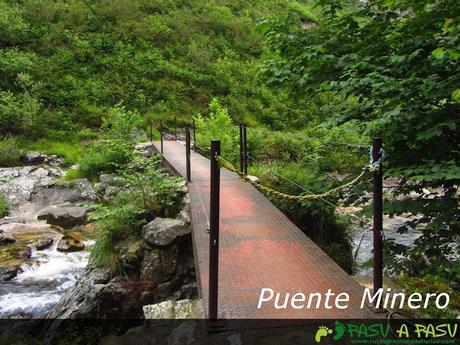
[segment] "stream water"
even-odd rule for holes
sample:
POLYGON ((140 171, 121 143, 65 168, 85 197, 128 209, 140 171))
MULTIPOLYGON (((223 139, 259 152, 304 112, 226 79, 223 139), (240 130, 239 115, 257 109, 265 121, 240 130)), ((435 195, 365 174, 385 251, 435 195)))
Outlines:
MULTIPOLYGON (((73 253, 64 253, 57 250, 58 241, 63 236, 55 231, 54 241, 53 245, 47 249, 41 250, 32 249, 31 257, 27 262, 21 265, 22 273, 20 273, 14 278, 6 283, 0 285, 0 318, 36 318, 41 317, 53 307, 70 287, 74 285, 79 277, 83 272, 88 262, 90 254, 89 248, 94 244, 93 240, 83 241, 87 250, 73 253)), ((28 225, 22 225, 22 232, 28 225)), ((49 234, 55 230, 48 230, 49 234)), ((36 228, 37 224, 32 226, 36 228)))
MULTIPOLYGON (((373 257, 373 238, 372 225, 370 224, 364 227, 355 224, 352 231, 353 253, 356 257, 357 276, 369 277, 372 276, 373 271, 372 266, 366 265, 373 257)), ((385 215, 383 227, 384 235, 384 240, 393 239, 395 243, 410 247, 415 241, 415 240, 421 236, 421 232, 412 229, 406 233, 402 234, 397 232, 398 228, 413 220, 413 217, 397 217, 390 218, 385 215)))

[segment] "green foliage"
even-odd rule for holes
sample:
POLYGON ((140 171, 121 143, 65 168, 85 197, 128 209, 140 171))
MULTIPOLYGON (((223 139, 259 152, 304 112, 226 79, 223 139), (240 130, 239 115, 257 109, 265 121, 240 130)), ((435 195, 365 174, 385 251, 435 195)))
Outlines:
POLYGON ((109 201, 105 204, 99 204, 93 207, 90 219, 97 222, 98 236, 96 243, 91 253, 91 263, 97 266, 109 269, 112 274, 120 274, 125 272, 128 268, 129 262, 124 262, 114 248, 115 243, 127 238, 139 236, 141 227, 146 222, 145 215, 145 209, 141 206, 142 204, 139 199, 141 195, 128 191, 118 193, 114 199, 109 201))
POLYGON ((275 0, 240 3, 230 0, 213 3, 203 0, 179 3, 162 0, 151 2, 140 0, 93 1, 77 0, 71 1, 29 0, 20 2, 0 1, 0 96, 1 114, 13 121, 5 128, 1 122, 1 129, 9 133, 28 134, 32 122, 43 127, 35 135, 45 132, 45 127, 66 130, 100 127, 106 110, 121 102, 130 110, 136 109, 142 113, 153 113, 157 119, 190 118, 197 112, 204 112, 211 98, 216 96, 226 104, 234 119, 262 120, 274 126, 284 127, 285 123, 277 117, 278 113, 300 121, 306 116, 295 107, 295 102, 286 94, 274 93, 268 88, 254 85, 254 62, 261 53, 261 35, 254 29, 256 21, 268 13, 281 12, 294 8, 305 13, 305 19, 312 16, 309 6, 292 1, 275 0), (19 75, 28 75, 35 88, 22 90, 19 75))
MULTIPOLYGON (((429 304, 428 308, 424 314, 425 315, 416 315, 419 317, 455 319, 460 309, 460 296, 457 290, 453 290, 449 285, 444 282, 439 280, 438 277, 414 277, 403 275, 398 277, 396 281, 402 288, 406 289, 407 293, 411 294, 415 292, 423 294, 429 293, 434 291, 447 293, 450 297, 450 302, 447 309, 438 309, 434 304, 429 304)), ((408 313, 413 313, 415 310, 409 310, 408 313)))
POLYGON ((41 103, 36 94, 41 85, 32 81, 30 75, 23 73, 18 73, 17 80, 20 90, 17 94, 10 91, 0 91, 0 134, 22 134, 31 137, 40 135, 40 130, 43 129, 43 123, 41 122, 40 111, 41 103))
POLYGON ((75 164, 83 157, 83 153, 84 149, 80 142, 72 140, 61 140, 52 138, 54 139, 40 139, 32 141, 21 140, 21 147, 25 150, 31 150, 59 156, 64 158, 67 164, 75 164))
POLYGON ((158 156, 148 160, 135 157, 128 168, 126 169, 122 180, 126 185, 130 191, 138 193, 141 197, 143 208, 150 214, 169 216, 175 215, 180 210, 184 190, 181 191, 182 178, 170 176, 159 170, 160 159, 158 156))
MULTIPOLYGON (((295 13, 269 18, 261 22, 260 28, 266 36, 267 52, 259 70, 260 77, 268 84, 289 92, 296 96, 314 98, 328 93, 348 104, 342 111, 332 113, 322 121, 333 125, 353 121, 370 136, 382 135, 386 153, 386 173, 403 178, 402 187, 392 193, 407 195, 417 193, 418 197, 405 198, 393 206, 404 212, 419 213, 425 215, 410 225, 423 229, 423 235, 410 250, 406 248, 398 252, 410 260, 402 265, 397 259, 395 265, 414 276, 439 277, 458 287, 460 281, 453 272, 458 255, 454 246, 458 216, 459 151, 458 133, 460 104, 458 98, 460 65, 458 44, 460 40, 459 20, 460 2, 451 0, 433 1, 391 1, 383 0, 355 3, 337 0, 318 1, 322 9, 322 16, 313 27, 306 28, 299 25, 299 15, 295 13), (428 263, 419 263, 421 256, 428 258, 428 263)), ((336 156, 338 167, 347 163, 342 157, 336 156)))
POLYGON ((149 160, 137 158, 132 161, 129 168, 124 170, 119 182, 124 186, 124 190, 100 204, 93 205, 90 220, 96 221, 98 232, 98 238, 91 255, 91 262, 97 266, 102 266, 108 268, 112 274, 123 274, 130 268, 131 260, 135 259, 134 249, 122 255, 116 250, 116 244, 121 242, 134 244, 139 241, 142 226, 147 222, 157 216, 168 216, 173 217, 180 209, 183 193, 180 189, 182 179, 170 176, 158 170, 160 161, 158 157, 149 160))
POLYGON ((100 173, 110 173, 124 168, 128 163, 132 157, 132 145, 128 144, 122 140, 111 139, 109 140, 98 142, 92 145, 79 162, 78 175, 86 177, 92 180, 96 179, 100 173))
POLYGON ((0 47, 8 46, 16 44, 21 42, 27 37, 29 29, 29 24, 23 19, 24 10, 21 6, 4 1, 0 1, 0 47))
POLYGON ((195 117, 196 133, 196 138, 198 145, 204 148, 209 148, 212 140, 221 140, 221 154, 228 160, 235 162, 239 154, 239 148, 238 129, 232 122, 232 120, 226 108, 222 107, 218 100, 215 98, 209 103, 209 112, 206 118, 199 114, 195 117))
POLYGON ((133 156, 133 146, 137 138, 137 127, 141 121, 138 112, 126 110, 124 107, 118 105, 110 110, 108 114, 103 120, 101 135, 102 139, 92 144, 84 156, 80 159, 79 164, 78 173, 72 173, 75 175, 83 176, 93 180, 97 178, 99 174, 104 172, 108 173, 118 171, 116 170, 124 169, 133 156))
POLYGON ((0 137, 0 166, 11 166, 18 165, 21 154, 21 150, 18 144, 18 140, 13 137, 6 136, 8 137, 0 137))
POLYGON ((5 197, 4 195, 0 194, 0 218, 5 217, 8 213, 9 207, 8 202, 5 197))

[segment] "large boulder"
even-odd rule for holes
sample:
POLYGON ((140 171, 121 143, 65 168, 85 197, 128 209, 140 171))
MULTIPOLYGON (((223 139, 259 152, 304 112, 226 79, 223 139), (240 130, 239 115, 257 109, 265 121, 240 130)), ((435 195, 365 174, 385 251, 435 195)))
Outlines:
POLYGON ((181 237, 185 235, 190 233, 190 227, 187 223, 180 219, 164 218, 158 217, 144 226, 142 230, 142 236, 148 243, 160 246, 165 246, 171 244, 176 238, 181 237))
POLYGON ((140 280, 148 282, 155 286, 156 286, 160 283, 170 280, 173 276, 176 270, 179 247, 176 245, 172 245, 167 247, 155 247, 150 250, 145 249, 143 259, 140 268, 140 280))
POLYGON ((73 180, 76 188, 80 193, 80 197, 83 199, 87 200, 96 201, 97 199, 97 195, 95 190, 93 186, 89 180, 84 178, 80 178, 80 179, 73 180))
POLYGON ((65 229, 70 229, 76 226, 85 224, 88 211, 88 209, 83 207, 64 206, 62 207, 50 207, 40 211, 37 217, 40 220, 45 220, 49 224, 59 226, 65 229))
POLYGON ((82 277, 78 280, 77 284, 72 287, 51 311, 47 314, 46 318, 51 319, 114 319, 129 318, 138 319, 143 317, 141 294, 143 290, 141 285, 131 277, 124 276, 111 278, 110 273, 106 270, 98 268, 94 268, 86 271, 82 277))

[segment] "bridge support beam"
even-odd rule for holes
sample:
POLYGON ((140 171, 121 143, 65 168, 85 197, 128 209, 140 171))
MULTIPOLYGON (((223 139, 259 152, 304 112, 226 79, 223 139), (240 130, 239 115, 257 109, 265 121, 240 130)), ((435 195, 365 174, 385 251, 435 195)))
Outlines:
MULTIPOLYGON (((374 274, 373 281, 374 294, 378 289, 382 288, 383 282, 383 241, 382 237, 383 225, 383 173, 382 164, 380 164, 377 170, 373 172, 373 276, 374 274)), ((374 163, 378 162, 381 157, 382 142, 382 138, 373 138, 372 155, 372 159, 374 163)))

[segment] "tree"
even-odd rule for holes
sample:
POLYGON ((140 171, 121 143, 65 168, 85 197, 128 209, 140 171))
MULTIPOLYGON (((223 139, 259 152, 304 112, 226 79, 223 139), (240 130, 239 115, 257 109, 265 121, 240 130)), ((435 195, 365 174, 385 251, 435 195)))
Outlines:
POLYGON ((380 0, 361 2, 321 0, 322 18, 312 26, 301 25, 301 18, 295 12, 282 17, 271 17, 259 23, 266 37, 267 53, 258 73, 267 84, 289 90, 292 94, 305 97, 323 93, 331 93, 348 100, 354 100, 345 112, 331 115, 335 123, 344 123, 354 119, 365 125, 369 134, 382 136, 385 144, 388 173, 403 178, 403 183, 396 193, 405 194, 415 192, 419 196, 394 203, 390 212, 399 213, 403 212, 422 213, 424 217, 414 222, 414 226, 427 223, 422 236, 407 254, 417 257, 421 252, 428 256, 428 264, 414 265, 414 260, 405 262, 404 268, 414 274, 427 274, 434 272, 460 285, 460 265, 453 255, 457 249, 452 244, 457 233, 459 220, 457 187, 460 181, 460 157, 458 129, 460 125, 460 54, 458 48, 460 40, 460 2, 453 0, 428 1, 396 0, 380 0))

